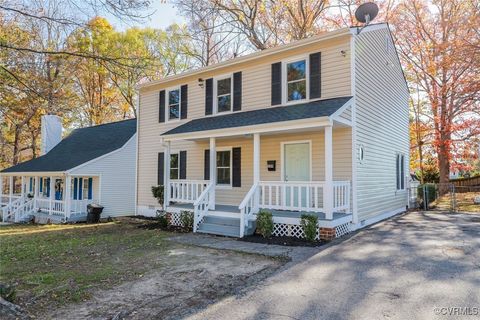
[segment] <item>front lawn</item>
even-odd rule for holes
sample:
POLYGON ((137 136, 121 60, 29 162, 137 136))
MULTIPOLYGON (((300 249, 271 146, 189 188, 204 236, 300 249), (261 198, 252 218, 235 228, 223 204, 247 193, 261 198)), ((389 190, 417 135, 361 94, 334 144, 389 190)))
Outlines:
POLYGON ((95 288, 110 288, 122 282, 140 277, 150 269, 155 268, 155 261, 144 263, 150 255, 157 255, 166 251, 170 243, 164 239, 167 234, 158 230, 139 229, 137 224, 121 222, 112 222, 93 225, 40 225, 4 226, 0 227, 0 283, 12 284, 16 289, 16 302, 30 309, 42 310, 47 304, 51 306, 87 300, 95 288))

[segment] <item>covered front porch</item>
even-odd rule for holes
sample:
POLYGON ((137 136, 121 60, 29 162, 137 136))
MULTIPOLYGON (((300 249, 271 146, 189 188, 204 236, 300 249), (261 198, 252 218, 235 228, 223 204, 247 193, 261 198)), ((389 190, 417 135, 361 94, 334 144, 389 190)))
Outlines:
POLYGON ((38 173, 24 173, 20 174, 16 173, 2 173, 0 176, 0 202, 2 218, 2 222, 18 222, 27 221, 34 217, 36 221, 45 222, 51 222, 82 221, 86 220, 87 210, 87 205, 99 201, 99 187, 100 177, 92 175, 88 176, 74 175, 63 173, 52 173, 40 172, 38 173))
MULTIPOLYGON (((267 210, 272 213, 277 235, 301 236, 300 219, 303 214, 317 215, 319 228, 334 229, 338 227, 345 229, 352 221, 351 190, 351 130, 348 126, 331 123, 320 127, 308 128, 299 128, 293 131, 283 129, 262 133, 253 133, 241 136, 241 140, 230 140, 238 138, 238 134, 230 136, 206 137, 190 138, 205 144, 205 156, 208 160, 208 180, 172 179, 169 174, 164 175, 166 211, 173 215, 173 220, 178 219, 180 212, 185 210, 194 212, 194 231, 242 237, 252 231, 253 223, 259 210, 267 210), (232 144, 239 145, 237 149, 242 149, 240 177, 243 186, 247 183, 248 189, 236 188, 231 180, 236 175, 227 170, 234 170, 229 161, 235 161, 233 157, 224 157, 218 151, 231 150, 223 146, 232 144), (341 152, 334 150, 334 134, 338 143, 344 145, 341 152), (341 173, 334 172, 334 160, 342 159, 345 164, 335 166, 341 173), (226 225, 230 232, 221 229, 218 225, 226 225), (223 217, 231 220, 221 221, 212 217, 223 217), (226 198, 233 199, 230 203, 224 202, 226 198), (335 175, 344 179, 334 179, 335 175), (226 181, 231 185, 221 184, 226 181), (201 141, 208 141, 208 145, 201 141), (236 204, 235 199, 240 199, 236 204)), ((175 172, 176 168, 170 168, 176 161, 168 161, 175 138, 164 141, 164 172, 175 172)))

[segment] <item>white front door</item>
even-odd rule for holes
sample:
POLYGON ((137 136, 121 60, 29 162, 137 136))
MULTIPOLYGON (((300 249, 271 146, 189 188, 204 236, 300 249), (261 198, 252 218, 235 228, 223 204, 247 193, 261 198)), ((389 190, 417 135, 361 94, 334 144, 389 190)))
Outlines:
MULTIPOLYGON (((310 181, 311 174, 310 153, 310 143, 306 142, 299 143, 292 143, 284 144, 284 157, 283 161, 284 165, 283 172, 283 180, 287 182, 310 181)), ((298 207, 306 206, 306 196, 307 190, 306 188, 292 187, 287 187, 285 191, 286 203, 287 206, 298 207), (301 198, 298 197, 300 190, 301 198)))

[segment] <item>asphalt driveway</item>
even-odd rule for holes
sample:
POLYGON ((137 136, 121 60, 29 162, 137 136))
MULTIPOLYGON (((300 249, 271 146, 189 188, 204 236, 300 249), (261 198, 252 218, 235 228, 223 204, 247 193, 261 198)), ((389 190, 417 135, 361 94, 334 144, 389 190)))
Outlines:
POLYGON ((480 319, 480 214, 472 215, 413 212, 386 221, 361 231, 343 242, 334 244, 302 262, 292 265, 256 286, 238 295, 224 299, 191 316, 192 319, 400 319, 480 319))

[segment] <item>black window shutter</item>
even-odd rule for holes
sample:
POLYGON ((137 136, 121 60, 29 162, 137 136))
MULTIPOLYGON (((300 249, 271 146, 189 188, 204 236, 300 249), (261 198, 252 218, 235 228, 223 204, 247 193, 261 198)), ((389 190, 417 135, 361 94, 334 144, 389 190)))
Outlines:
POLYGON ((233 74, 233 111, 237 111, 241 110, 242 98, 242 72, 237 72, 233 74))
POLYGON ((396 189, 399 190, 400 188, 399 170, 399 168, 400 157, 397 153, 396 160, 396 189))
POLYGON ((165 90, 161 90, 159 94, 159 121, 160 123, 165 122, 165 90))
POLYGON ((182 85, 181 88, 181 119, 185 119, 187 118, 188 108, 188 85, 182 85))
POLYGON ((179 179, 186 179, 187 158, 187 151, 180 151, 179 154, 179 167, 180 165, 179 172, 179 179))
POLYGON ((319 52, 311 54, 310 55, 309 71, 310 75, 310 99, 320 98, 321 96, 321 54, 322 53, 319 52))
POLYGON ((157 176, 157 185, 163 185, 164 183, 164 154, 165 153, 161 152, 159 154, 158 152, 158 157, 157 176))
POLYGON ((272 105, 276 105, 281 104, 282 97, 282 89, 281 62, 279 62, 271 65, 271 103, 272 105))
POLYGON ((232 186, 235 187, 241 187, 241 148, 239 147, 235 147, 237 148, 232 148, 232 186))
POLYGON ((404 159, 404 155, 401 155, 400 167, 401 165, 400 171, 401 177, 400 175, 401 181, 401 188, 399 189, 405 189, 405 174, 404 170, 405 166, 404 164, 405 160, 404 159))
POLYGON ((210 167, 210 153, 209 149, 206 149, 204 155, 204 180, 209 180, 210 178, 210 171, 209 173, 210 167))
POLYGON ((205 80, 205 115, 211 115, 213 111, 213 78, 212 78, 205 80))

